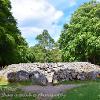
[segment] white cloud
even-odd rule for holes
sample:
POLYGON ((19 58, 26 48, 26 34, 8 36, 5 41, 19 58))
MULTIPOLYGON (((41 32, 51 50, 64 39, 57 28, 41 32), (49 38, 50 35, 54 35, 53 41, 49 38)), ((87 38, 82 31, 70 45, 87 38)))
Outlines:
POLYGON ((54 35, 55 40, 57 40, 57 38, 59 35, 60 34, 61 26, 58 26, 57 24, 62 16, 64 15, 63 11, 58 10, 47 0, 11 0, 12 10, 14 16, 17 20, 18 21, 18 25, 22 33, 22 37, 23 35, 30 44, 28 45, 33 44, 29 42, 31 41, 27 39, 33 37, 33 39, 38 35, 36 34, 40 34, 43 30, 43 29, 47 29, 50 33, 53 37, 54 35), (25 26, 23 25, 28 24, 25 26), (30 19, 30 23, 29 21, 30 19), (56 35, 55 33, 56 31, 56 35))
MULTIPOLYGON (((27 38, 31 38, 29 37, 34 38, 39 34, 42 33, 43 29, 44 28, 34 27, 21 27, 20 29, 22 32, 22 36, 23 36, 27 38)), ((60 33, 62 27, 60 26, 53 25, 53 26, 45 28, 48 29, 49 32, 53 38, 57 41, 58 37, 59 37, 60 33)))
POLYGON ((34 27, 21 27, 20 30, 22 31, 22 35, 25 37, 29 38, 30 37, 35 37, 42 32, 43 29, 42 28, 34 27))
MULTIPOLYGON (((36 44, 38 42, 36 41, 35 40, 36 36, 41 33, 42 33, 43 29, 44 28, 34 27, 23 27, 21 28, 20 26, 20 29, 22 33, 22 35, 26 40, 29 44, 29 46, 32 46, 36 44)), ((55 26, 47 27, 47 28, 50 34, 51 33, 50 35, 54 38, 52 39, 55 39, 56 42, 58 40, 60 35, 60 30, 61 32, 62 28, 61 26, 57 26, 53 25, 55 26)))
POLYGON ((42 20, 46 21, 44 20, 49 20, 50 23, 51 21, 51 23, 58 20, 59 18, 63 16, 63 12, 58 10, 54 8, 54 6, 49 3, 48 0, 11 0, 13 10, 12 8, 12 11, 13 13, 16 18, 16 20, 17 18, 19 22, 22 21, 30 19, 35 20, 39 20, 37 19, 42 20))

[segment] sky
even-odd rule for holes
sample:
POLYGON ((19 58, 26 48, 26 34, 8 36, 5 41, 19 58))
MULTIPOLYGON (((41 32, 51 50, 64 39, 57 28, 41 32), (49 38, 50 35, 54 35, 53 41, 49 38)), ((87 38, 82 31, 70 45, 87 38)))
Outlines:
POLYGON ((59 38, 61 33, 62 28, 63 30, 63 26, 65 23, 69 23, 70 21, 71 16, 78 7, 84 3, 89 1, 91 0, 9 0, 11 1, 12 9, 11 11, 16 20, 17 20, 18 24, 18 28, 19 28, 21 32, 23 37, 25 38, 29 45, 30 46, 32 46, 36 44, 37 43, 35 39, 38 34, 41 34, 44 29, 47 29, 50 34, 54 39, 56 42, 59 38))

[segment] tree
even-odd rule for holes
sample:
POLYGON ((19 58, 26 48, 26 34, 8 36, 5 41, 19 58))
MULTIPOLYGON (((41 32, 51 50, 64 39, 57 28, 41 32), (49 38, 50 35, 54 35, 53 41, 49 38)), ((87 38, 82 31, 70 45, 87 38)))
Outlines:
POLYGON ((35 62, 45 62, 45 52, 43 51, 45 51, 43 47, 39 45, 34 45, 36 46, 30 47, 30 49, 35 59, 35 62))
POLYGON ((38 42, 38 44, 34 45, 36 46, 30 47, 30 51, 34 57, 35 58, 35 62, 60 62, 61 60, 61 50, 60 52, 58 43, 55 43, 54 39, 51 37, 47 30, 44 30, 43 33, 37 36, 36 39, 38 42))
POLYGON ((49 62, 48 57, 49 59, 48 54, 50 49, 51 51, 54 46, 55 42, 54 40, 50 35, 47 30, 43 30, 42 34, 38 35, 36 38, 37 42, 38 40, 38 45, 41 45, 39 46, 43 48, 42 51, 44 55, 45 53, 44 57, 44 61, 42 62, 49 62))
POLYGON ((99 64, 100 64, 100 3, 95 1, 91 1, 93 2, 86 3, 79 7, 72 16, 71 19, 70 24, 65 24, 61 35, 59 40, 60 46, 61 51, 62 49, 62 57, 63 61, 88 61, 92 63, 99 64))
POLYGON ((17 53, 18 51, 18 46, 27 46, 27 44, 25 40, 21 35, 21 32, 18 30, 17 23, 13 16, 12 17, 11 9, 11 5, 9 0, 0 0, 0 65, 2 66, 7 65, 13 63, 17 63, 18 61, 16 59, 17 55, 15 55, 19 53, 17 53))
POLYGON ((50 57, 49 56, 50 61, 48 62, 61 62, 62 61, 61 56, 61 51, 57 48, 51 50, 49 55, 50 57))
POLYGON ((39 45, 40 45, 46 49, 52 49, 55 43, 54 40, 50 35, 47 30, 43 30, 43 33, 37 36, 36 39, 37 40, 39 45))

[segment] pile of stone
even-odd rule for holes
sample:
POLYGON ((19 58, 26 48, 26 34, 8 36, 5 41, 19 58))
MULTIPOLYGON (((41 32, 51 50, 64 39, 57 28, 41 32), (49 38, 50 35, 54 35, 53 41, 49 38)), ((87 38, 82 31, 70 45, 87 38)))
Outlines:
POLYGON ((73 62, 71 63, 26 63, 14 64, 10 65, 2 70, 0 72, 0 77, 2 76, 4 77, 11 82, 14 81, 18 81, 29 80, 31 79, 33 83, 36 82, 38 84, 47 85, 49 83, 53 83, 51 82, 55 83, 59 81, 68 80, 85 80, 96 79, 99 74, 100 76, 100 67, 96 65, 86 62, 73 62))
POLYGON ((72 80, 70 81, 75 80, 94 80, 98 77, 97 76, 100 72, 98 71, 94 72, 96 71, 87 72, 81 71, 83 72, 79 72, 75 70, 71 69, 64 69, 62 70, 61 68, 60 70, 54 73, 53 78, 53 83, 57 83, 59 81, 63 81, 68 80, 66 81, 72 80))

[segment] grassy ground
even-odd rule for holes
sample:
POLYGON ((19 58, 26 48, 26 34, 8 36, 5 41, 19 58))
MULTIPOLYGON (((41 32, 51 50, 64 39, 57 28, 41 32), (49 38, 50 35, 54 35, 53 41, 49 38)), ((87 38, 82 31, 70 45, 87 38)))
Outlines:
POLYGON ((27 85, 31 85, 33 84, 29 81, 26 81, 22 82, 18 82, 5 85, 0 85, 0 100, 36 100, 37 96, 36 94, 30 93, 25 92, 20 90, 18 87, 27 85))
MULTIPOLYGON (((66 92, 64 95, 52 98, 54 99, 52 100, 100 100, 100 80, 96 80, 98 81, 88 81, 82 82, 83 81, 73 82, 71 83, 84 83, 86 84, 80 87, 76 88, 75 88, 66 92)), ((64 82, 64 84, 68 83, 69 82, 64 82)))
MULTIPOLYGON (((100 78, 99 80, 93 81, 64 81, 59 83, 58 85, 61 84, 85 84, 80 87, 72 89, 64 93, 66 94, 62 95, 64 96, 54 97, 53 100, 100 100, 100 78)), ((1 82, 2 84, 0 86, 0 100, 37 100, 36 97, 37 99, 37 95, 32 93, 27 93, 23 91, 22 91, 17 87, 23 86, 32 85, 32 82, 30 81, 25 81, 23 82, 16 82, 8 84, 4 84, 1 82)))
POLYGON ((61 81, 57 84, 54 85, 65 84, 83 84, 81 83, 86 84, 90 83, 99 82, 100 84, 100 79, 99 78, 95 80, 86 80, 82 81, 78 80, 70 81, 61 81))

